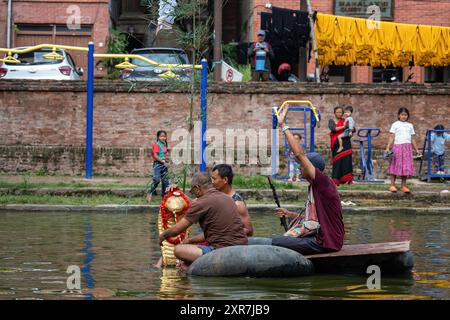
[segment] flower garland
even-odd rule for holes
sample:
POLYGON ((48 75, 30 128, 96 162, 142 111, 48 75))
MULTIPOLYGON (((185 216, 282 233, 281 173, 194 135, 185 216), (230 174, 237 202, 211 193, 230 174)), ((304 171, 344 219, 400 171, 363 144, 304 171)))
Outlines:
MULTIPOLYGON (((164 230, 169 229, 169 220, 175 216, 175 223, 179 222, 189 208, 190 202, 186 195, 177 188, 175 188, 164 196, 163 200, 160 205, 160 212, 162 225, 164 230), (186 205, 182 211, 174 213, 168 210, 165 206, 167 199, 173 196, 178 196, 182 198, 186 205)), ((187 229, 175 237, 169 237, 165 240, 174 245, 178 244, 182 242, 187 235, 187 229)))

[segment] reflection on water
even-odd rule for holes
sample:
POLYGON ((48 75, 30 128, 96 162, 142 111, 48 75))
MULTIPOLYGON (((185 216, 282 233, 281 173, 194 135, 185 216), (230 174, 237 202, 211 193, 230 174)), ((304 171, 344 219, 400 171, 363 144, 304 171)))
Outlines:
MULTIPOLYGON (((450 260, 449 235, 450 219, 445 215, 412 215, 399 213, 376 215, 364 214, 346 215, 346 244, 411 240, 415 263, 414 274, 400 277, 381 277, 381 290, 369 290, 366 286, 367 278, 360 276, 319 274, 305 277, 282 279, 259 278, 186 277, 173 268, 158 270, 152 266, 160 257, 155 211, 145 214, 108 213, 81 214, 76 213, 14 213, 0 212, 0 299, 450 299, 450 260), (66 281, 70 275, 66 272, 69 265, 79 266, 81 271, 81 290, 67 290, 66 281)), ((269 236, 283 231, 270 211, 251 213, 257 236, 269 236)))

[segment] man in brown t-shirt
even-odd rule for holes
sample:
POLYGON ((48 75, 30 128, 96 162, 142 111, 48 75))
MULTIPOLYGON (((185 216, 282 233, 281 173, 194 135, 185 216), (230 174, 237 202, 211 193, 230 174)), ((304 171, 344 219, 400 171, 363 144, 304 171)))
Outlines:
POLYGON ((208 246, 188 244, 180 244, 175 247, 174 255, 187 264, 191 263, 202 255, 219 248, 236 245, 247 245, 247 238, 236 205, 231 197, 217 190, 212 186, 210 177, 208 173, 198 172, 193 176, 192 183, 191 192, 197 199, 192 202, 185 216, 176 224, 159 235, 160 243, 169 237, 175 237, 195 223, 199 223, 204 233, 208 246))

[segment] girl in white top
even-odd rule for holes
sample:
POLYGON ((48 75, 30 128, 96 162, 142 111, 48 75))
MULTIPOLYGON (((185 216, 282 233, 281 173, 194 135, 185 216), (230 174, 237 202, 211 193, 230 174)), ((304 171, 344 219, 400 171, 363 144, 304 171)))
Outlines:
POLYGON ((409 117, 409 112, 407 108, 401 107, 398 112, 398 121, 394 122, 391 127, 389 140, 385 151, 388 152, 393 144, 393 153, 388 170, 388 172, 391 176, 391 184, 389 190, 391 192, 398 192, 395 183, 397 176, 401 176, 401 191, 408 194, 410 191, 405 183, 408 176, 414 176, 413 154, 412 150, 413 146, 417 154, 419 153, 415 139, 415 133, 413 125, 408 121, 409 117))

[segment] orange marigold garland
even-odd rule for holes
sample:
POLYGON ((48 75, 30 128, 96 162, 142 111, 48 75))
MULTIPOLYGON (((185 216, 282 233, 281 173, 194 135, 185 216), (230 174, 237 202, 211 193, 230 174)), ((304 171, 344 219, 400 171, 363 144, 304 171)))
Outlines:
MULTIPOLYGON (((186 195, 177 188, 175 188, 167 194, 164 197, 160 205, 161 222, 164 230, 167 230, 169 227, 169 219, 175 215, 175 223, 179 222, 189 208, 190 202, 186 195), (173 196, 181 197, 185 204, 184 208, 179 212, 172 212, 166 208, 166 201, 173 196)), ((174 245, 178 244, 182 242, 187 235, 187 229, 175 237, 169 237, 165 240, 174 245)))

